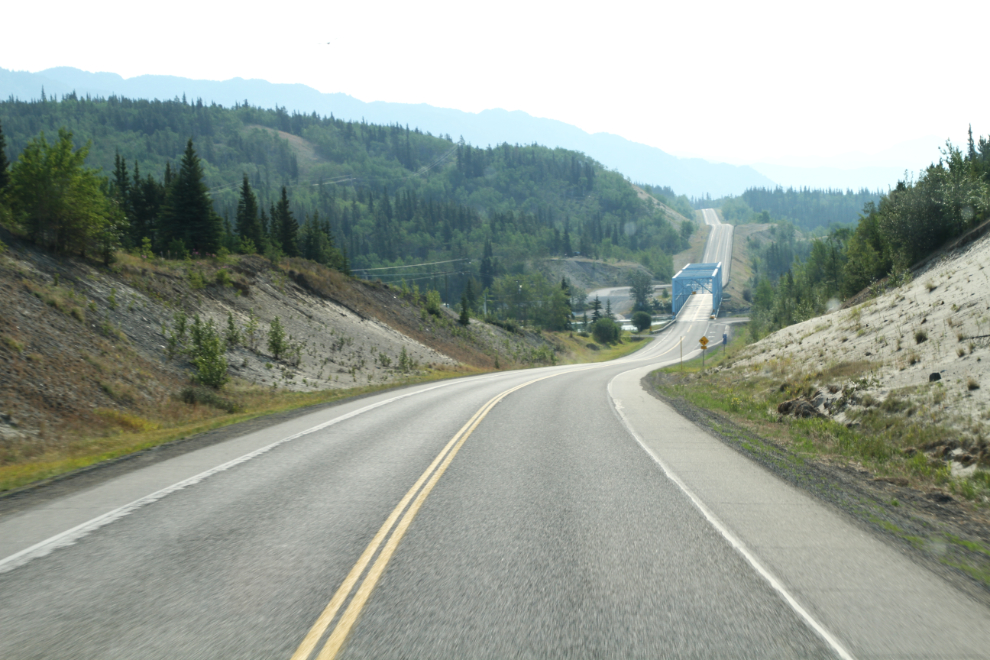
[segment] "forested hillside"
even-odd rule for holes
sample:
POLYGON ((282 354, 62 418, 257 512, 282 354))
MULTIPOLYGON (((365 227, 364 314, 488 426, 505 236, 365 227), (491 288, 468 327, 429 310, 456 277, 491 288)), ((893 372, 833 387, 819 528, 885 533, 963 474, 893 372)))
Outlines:
POLYGON ((454 300, 471 277, 486 289, 499 274, 517 269, 526 258, 574 254, 639 261, 661 278, 671 276, 671 255, 681 249, 690 230, 671 223, 661 211, 642 202, 624 178, 578 152, 536 146, 503 145, 482 149, 399 125, 383 126, 253 107, 246 103, 230 108, 179 99, 168 101, 81 98, 74 94, 55 100, 0 102, 0 119, 11 163, 39 144, 42 131, 47 145, 64 128, 75 148, 90 144, 84 163, 109 177, 107 189, 122 213, 119 238, 125 248, 162 254, 171 251, 279 251, 388 279, 424 280, 439 289, 445 275, 454 300), (194 206, 206 200, 213 212, 201 237, 176 228, 182 200, 194 206), (405 270, 390 267, 453 260, 455 264, 405 270), (186 187, 177 195, 177 182, 186 187))
MULTIPOLYGON (((754 285, 751 331, 758 335, 819 315, 829 307, 868 288, 874 293, 882 291, 887 283, 898 284, 911 277, 911 268, 953 239, 990 220, 990 140, 982 138, 975 142, 971 134, 965 151, 948 143, 940 160, 923 171, 917 181, 902 181, 876 203, 868 202, 860 214, 857 227, 833 229, 827 236, 813 240, 806 250, 807 258, 794 260, 785 271, 780 260, 760 270, 754 285)), ((784 231, 773 245, 764 247, 764 253, 796 255, 792 232, 784 231)))
POLYGON ((855 224, 865 205, 878 202, 882 193, 878 191, 861 190, 857 192, 839 190, 799 189, 778 187, 773 189, 763 188, 750 188, 740 196, 716 201, 707 200, 707 204, 719 207, 726 221, 736 224, 751 222, 787 221, 804 232, 822 232, 830 227, 855 224))

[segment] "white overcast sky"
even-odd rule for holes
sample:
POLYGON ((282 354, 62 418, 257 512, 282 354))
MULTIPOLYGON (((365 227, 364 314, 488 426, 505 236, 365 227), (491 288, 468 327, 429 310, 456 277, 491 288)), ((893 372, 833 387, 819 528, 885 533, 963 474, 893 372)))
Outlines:
POLYGON ((61 65, 133 76, 150 73, 217 80, 239 77, 305 84, 324 92, 344 92, 362 100, 421 103, 475 112, 490 108, 517 110, 570 123, 590 132, 610 132, 681 155, 733 163, 775 162, 812 165, 849 152, 876 153, 917 138, 964 140, 968 123, 978 135, 990 133, 990 87, 986 83, 986 27, 990 4, 976 1, 902 2, 661 2, 593 3, 524 1, 472 2, 226 2, 177 0, 168 3, 56 0, 48 3, 12 2, 4 6, 0 68, 34 71, 61 65))

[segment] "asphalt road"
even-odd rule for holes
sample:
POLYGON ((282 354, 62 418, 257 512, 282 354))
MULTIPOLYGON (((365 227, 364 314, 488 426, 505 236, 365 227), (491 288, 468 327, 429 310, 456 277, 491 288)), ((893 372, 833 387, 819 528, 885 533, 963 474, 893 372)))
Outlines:
POLYGON ((734 226, 721 223, 714 209, 702 209, 703 217, 706 224, 712 227, 705 249, 703 257, 703 263, 723 263, 723 285, 728 283, 730 276, 731 256, 734 226))
POLYGON ((721 335, 709 318, 710 296, 695 295, 674 326, 635 354, 616 362, 506 372, 427 385, 348 402, 115 478, 92 488, 0 519, 0 617, 0 658, 226 658, 785 657, 984 657, 990 645, 990 613, 831 509, 797 491, 696 428, 644 392, 638 382, 651 368, 692 356, 701 334, 721 335))

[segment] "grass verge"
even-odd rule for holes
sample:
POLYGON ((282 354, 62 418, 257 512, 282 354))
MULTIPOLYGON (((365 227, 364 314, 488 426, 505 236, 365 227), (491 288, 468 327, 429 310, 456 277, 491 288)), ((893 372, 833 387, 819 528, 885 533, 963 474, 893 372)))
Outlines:
POLYGON ((567 356, 561 363, 566 364, 593 363, 613 360, 630 354, 649 344, 649 335, 643 335, 622 331, 621 342, 611 345, 604 345, 596 343, 592 337, 584 337, 579 333, 559 333, 557 336, 566 349, 567 356))
POLYGON ((110 431, 100 435, 81 434, 65 442, 55 444, 38 454, 0 467, 0 493, 12 490, 136 452, 263 416, 324 404, 395 388, 480 373, 473 369, 434 370, 393 383, 314 392, 274 392, 266 388, 233 386, 222 394, 223 400, 230 403, 235 412, 228 412, 214 405, 170 401, 158 415, 144 417, 111 411, 100 411, 111 427, 110 431))
POLYGON ((947 429, 925 418, 922 409, 890 404, 863 405, 856 392, 866 386, 871 364, 838 362, 816 374, 795 374, 785 362, 757 369, 733 365, 746 348, 744 333, 738 333, 725 351, 709 356, 703 369, 699 358, 651 373, 645 384, 672 407, 784 479, 837 506, 873 528, 904 542, 931 562, 957 569, 977 582, 982 590, 990 589, 990 525, 987 521, 987 473, 981 470, 968 477, 953 477, 947 463, 920 450, 947 438, 947 429), (827 417, 803 419, 777 414, 778 403, 798 397, 810 397, 825 391, 842 401, 858 401, 846 424, 827 417), (967 501, 953 501, 949 493, 960 495, 967 501))
MULTIPOLYGON (((8 456, 5 464, 0 466, 0 493, 11 491, 130 454, 264 416, 338 401, 405 386, 483 373, 491 370, 464 366, 450 370, 431 370, 391 383, 313 392, 273 391, 267 388, 231 384, 224 390, 209 397, 192 396, 190 387, 152 413, 135 414, 106 409, 96 411, 104 427, 100 433, 84 427, 62 435, 68 439, 47 444, 41 450, 25 456, 8 456)), ((624 332, 622 343, 593 350, 586 346, 593 340, 561 333, 556 337, 565 345, 569 358, 566 363, 597 362, 614 359, 632 353, 648 343, 624 332)))

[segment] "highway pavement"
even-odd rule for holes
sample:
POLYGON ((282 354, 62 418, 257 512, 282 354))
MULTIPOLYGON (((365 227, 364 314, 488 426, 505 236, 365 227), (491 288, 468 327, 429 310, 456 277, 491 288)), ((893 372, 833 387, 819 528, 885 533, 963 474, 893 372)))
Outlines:
POLYGON ((696 294, 671 327, 631 356, 611 362, 495 373, 388 392, 328 408, 151 466, 0 519, 0 658, 674 658, 985 657, 990 644, 990 613, 828 506, 784 483, 680 417, 641 389, 640 380, 651 369, 695 356, 700 336, 721 334, 709 317, 710 296, 696 294))
POLYGON ((705 249, 702 263, 723 263, 723 285, 727 284, 730 278, 732 246, 734 227, 728 224, 721 223, 714 209, 702 209, 703 217, 706 224, 712 227, 705 249))

